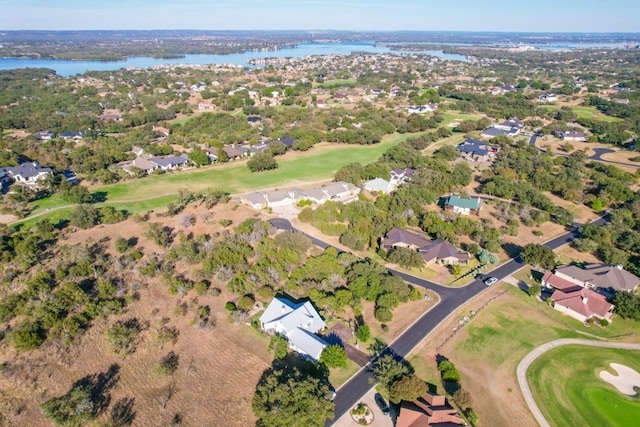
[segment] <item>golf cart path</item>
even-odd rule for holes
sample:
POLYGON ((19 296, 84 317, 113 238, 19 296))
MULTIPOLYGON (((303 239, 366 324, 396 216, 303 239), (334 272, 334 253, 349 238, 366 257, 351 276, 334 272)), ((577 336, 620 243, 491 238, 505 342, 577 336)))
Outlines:
POLYGON ((551 427, 541 412, 534 399, 526 377, 526 373, 531 364, 539 357, 545 353, 551 350, 564 345, 582 345, 598 347, 636 350, 640 350, 640 344, 626 343, 616 343, 604 342, 581 339, 559 339, 539 346, 526 355, 517 367, 517 376, 518 382, 526 403, 538 423, 542 427, 551 427))

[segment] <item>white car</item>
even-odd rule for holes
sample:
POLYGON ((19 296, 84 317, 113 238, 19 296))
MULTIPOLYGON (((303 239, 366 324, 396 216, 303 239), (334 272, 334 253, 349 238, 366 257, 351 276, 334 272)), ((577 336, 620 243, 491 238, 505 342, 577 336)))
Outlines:
POLYGON ((498 279, 495 277, 489 277, 485 279, 484 279, 483 283, 487 286, 490 286, 498 282, 498 279))

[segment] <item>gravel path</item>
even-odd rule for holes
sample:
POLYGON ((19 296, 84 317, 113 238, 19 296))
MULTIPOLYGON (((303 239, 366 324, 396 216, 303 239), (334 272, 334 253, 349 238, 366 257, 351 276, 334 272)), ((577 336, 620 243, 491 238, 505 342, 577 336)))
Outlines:
POLYGON ((584 345, 596 347, 614 348, 623 349, 640 350, 640 344, 624 343, 617 343, 603 342, 580 339, 560 339, 542 345, 536 348, 524 357, 517 367, 517 377, 519 385, 525 400, 531 412, 541 427, 551 427, 541 412, 534 399, 530 388, 526 378, 526 373, 529 367, 538 357, 552 349, 565 345, 584 345))

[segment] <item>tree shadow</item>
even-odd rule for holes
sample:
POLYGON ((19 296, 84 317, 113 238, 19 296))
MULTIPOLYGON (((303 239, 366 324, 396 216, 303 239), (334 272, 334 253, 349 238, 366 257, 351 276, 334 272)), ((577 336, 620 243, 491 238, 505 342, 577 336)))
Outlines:
POLYGON ((96 374, 88 375, 75 382, 72 387, 72 390, 78 388, 85 388, 89 390, 91 400, 94 406, 93 411, 94 415, 97 416, 103 413, 109 405, 111 400, 110 392, 120 379, 120 367, 116 364, 112 364, 106 372, 96 374))
POLYGON ((122 398, 116 402, 113 406, 111 410, 111 425, 115 427, 121 427, 128 426, 132 424, 136 417, 136 413, 133 408, 135 402, 135 398, 122 398))
POLYGON ((510 258, 514 258, 519 255, 520 251, 521 252, 522 248, 521 246, 513 243, 505 243, 501 245, 502 247, 510 258))

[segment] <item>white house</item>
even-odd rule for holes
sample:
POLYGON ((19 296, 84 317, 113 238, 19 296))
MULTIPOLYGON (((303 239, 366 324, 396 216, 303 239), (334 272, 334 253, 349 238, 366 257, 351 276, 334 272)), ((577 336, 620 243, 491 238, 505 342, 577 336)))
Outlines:
POLYGON ((394 190, 394 185, 388 181, 382 178, 375 178, 364 183, 364 189, 376 193, 381 193, 388 194, 394 190))
POLYGON ((9 167, 0 168, 7 175, 14 179, 16 182, 29 185, 36 185, 37 183, 53 173, 51 168, 42 168, 38 162, 26 162, 14 167, 7 166, 9 167))
POLYGON ((328 344, 315 334, 327 326, 323 320, 310 302, 294 303, 288 299, 275 297, 269 304, 260 318, 261 327, 266 332, 273 335, 278 334, 288 338, 290 348, 304 356, 308 357, 315 360, 319 359, 322 352, 328 344))

